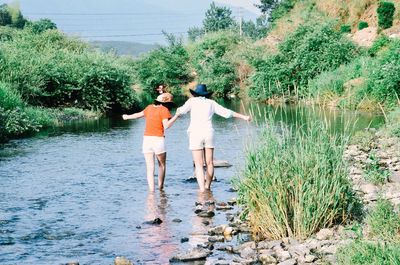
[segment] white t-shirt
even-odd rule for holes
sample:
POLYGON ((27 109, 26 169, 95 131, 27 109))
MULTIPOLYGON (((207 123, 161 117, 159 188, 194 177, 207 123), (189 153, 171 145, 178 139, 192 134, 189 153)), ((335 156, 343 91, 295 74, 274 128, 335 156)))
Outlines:
POLYGON ((177 113, 184 114, 190 111, 191 113, 191 118, 189 127, 187 132, 202 131, 213 131, 212 122, 212 117, 214 113, 225 118, 229 118, 233 116, 233 111, 223 107, 217 103, 213 100, 202 97, 194 97, 187 100, 184 105, 177 109, 177 113))

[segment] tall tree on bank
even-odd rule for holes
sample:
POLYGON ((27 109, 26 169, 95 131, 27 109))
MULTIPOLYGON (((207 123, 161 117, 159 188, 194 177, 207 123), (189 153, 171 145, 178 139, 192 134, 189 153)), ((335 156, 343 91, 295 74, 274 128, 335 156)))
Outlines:
POLYGON ((232 17, 232 12, 229 8, 225 7, 220 7, 216 6, 214 2, 212 2, 209 9, 206 11, 205 18, 203 21, 203 25, 205 32, 212 32, 231 28, 235 23, 234 19, 232 17))
POLYGON ((261 0, 259 5, 256 5, 261 11, 262 12, 265 14, 270 11, 278 4, 279 0, 261 0))

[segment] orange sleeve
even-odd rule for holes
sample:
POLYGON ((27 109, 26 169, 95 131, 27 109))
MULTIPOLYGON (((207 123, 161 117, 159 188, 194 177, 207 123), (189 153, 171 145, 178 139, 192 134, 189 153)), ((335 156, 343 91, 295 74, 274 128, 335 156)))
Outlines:
POLYGON ((149 106, 148 106, 143 110, 144 116, 145 118, 147 115, 149 106))
POLYGON ((162 120, 166 119, 170 119, 172 117, 170 111, 165 107, 163 107, 162 110, 161 114, 162 120))

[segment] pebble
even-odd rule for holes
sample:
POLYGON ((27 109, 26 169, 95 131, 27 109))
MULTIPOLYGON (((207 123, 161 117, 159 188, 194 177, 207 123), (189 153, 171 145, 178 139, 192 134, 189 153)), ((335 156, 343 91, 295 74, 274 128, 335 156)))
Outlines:
POLYGON ((208 239, 209 242, 224 242, 225 238, 223 236, 219 236, 220 235, 216 236, 210 236, 208 239))
POLYGON ((183 222, 182 221, 182 220, 178 218, 176 218, 171 221, 177 223, 183 222))
POLYGON ((184 243, 189 241, 189 238, 185 237, 184 237, 179 240, 181 241, 179 242, 184 243))

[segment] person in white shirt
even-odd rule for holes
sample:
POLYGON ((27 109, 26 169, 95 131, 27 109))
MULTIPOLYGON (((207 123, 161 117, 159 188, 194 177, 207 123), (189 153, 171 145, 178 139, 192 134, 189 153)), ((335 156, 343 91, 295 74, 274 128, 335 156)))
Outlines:
POLYGON ((214 114, 227 118, 235 117, 247 121, 251 120, 250 116, 240 114, 223 107, 210 98, 213 92, 209 92, 205 84, 198 84, 195 90, 189 89, 193 97, 187 100, 184 105, 177 109, 176 115, 184 114, 190 111, 190 124, 188 129, 189 141, 189 148, 192 152, 195 168, 196 176, 200 191, 203 192, 207 189, 210 189, 212 180, 214 175, 213 154, 214 156, 214 130, 212 124, 212 118, 214 114), (206 174, 204 174, 203 167, 204 163, 203 158, 203 148, 205 151, 206 174))

